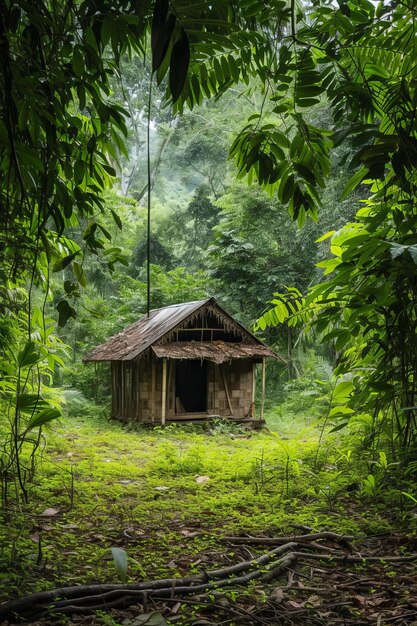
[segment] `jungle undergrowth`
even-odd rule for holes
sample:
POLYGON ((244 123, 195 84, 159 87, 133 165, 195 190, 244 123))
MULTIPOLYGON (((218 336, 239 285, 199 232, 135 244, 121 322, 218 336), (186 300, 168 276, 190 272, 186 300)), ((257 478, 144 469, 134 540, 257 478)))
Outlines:
POLYGON ((86 583, 118 582, 110 549, 118 546, 126 551, 129 561, 128 580, 182 575, 205 567, 231 563, 235 555, 223 540, 224 536, 247 534, 275 536, 294 533, 292 524, 306 525, 316 530, 330 529, 336 532, 357 535, 387 532, 399 521, 386 506, 381 493, 368 495, 362 488, 362 479, 368 477, 369 465, 342 447, 347 444, 338 435, 328 436, 317 450, 320 431, 315 422, 296 420, 290 437, 291 420, 283 426, 284 436, 279 432, 279 419, 267 418, 270 429, 255 431, 226 423, 175 425, 151 428, 136 428, 105 420, 102 415, 92 419, 91 410, 87 417, 73 417, 53 426, 46 438, 35 481, 28 487, 29 505, 23 510, 11 504, 0 527, 0 573, 0 598, 5 599, 56 586, 86 583))

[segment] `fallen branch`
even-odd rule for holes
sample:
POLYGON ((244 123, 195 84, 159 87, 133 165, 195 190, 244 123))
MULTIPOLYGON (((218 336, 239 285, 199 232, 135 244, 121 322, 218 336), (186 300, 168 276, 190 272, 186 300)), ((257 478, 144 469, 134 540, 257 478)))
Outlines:
POLYGON ((304 543, 308 543, 323 539, 331 540, 338 544, 345 546, 353 540, 353 536, 345 536, 328 531, 308 534, 279 537, 254 537, 250 536, 246 537, 238 536, 228 536, 224 538, 227 542, 262 545, 272 545, 283 544, 291 542, 304 543))
POLYGON ((284 553, 297 547, 297 542, 290 542, 282 546, 280 546, 264 555, 235 565, 217 570, 207 571, 206 573, 209 579, 223 578, 232 574, 241 572, 255 565, 264 565, 271 561, 274 557, 284 553))
POLYGON ((265 582, 272 579, 291 565, 296 560, 291 552, 280 559, 276 560, 276 556, 298 546, 293 543, 280 547, 254 560, 196 576, 179 579, 166 579, 121 585, 91 585, 63 588, 42 592, 23 598, 0 604, 0 621, 21 618, 38 617, 51 612, 60 614, 85 613, 134 604, 139 600, 146 601, 154 595, 169 598, 209 592, 224 587, 247 585, 252 580, 259 579, 265 582), (240 576, 231 577, 232 573, 247 572, 240 576), (260 564, 263 568, 259 569, 260 564))
POLYGON ((294 552, 293 554, 298 558, 313 560, 318 560, 328 562, 358 563, 365 564, 368 562, 385 563, 383 562, 392 563, 404 563, 417 561, 417 554, 406 556, 391 556, 387 555, 375 556, 336 555, 330 554, 313 554, 306 552, 294 552))
POLYGON ((0 604, 0 622, 7 620, 11 622, 19 618, 27 619, 54 614, 62 614, 66 615, 91 613, 98 610, 108 610, 112 608, 125 608, 138 603, 146 607, 149 601, 155 602, 157 598, 169 600, 209 593, 223 588, 244 586, 255 579, 265 583, 273 581, 296 564, 312 560, 324 563, 364 564, 371 563, 404 563, 417 561, 417 554, 406 556, 370 556, 354 555, 317 543, 317 541, 327 539, 345 548, 350 537, 343 537, 334 533, 323 532, 313 534, 296 536, 287 541, 288 537, 278 538, 231 538, 251 542, 270 540, 281 545, 258 557, 226 567, 182 578, 171 578, 137 583, 123 584, 85 585, 66 587, 34 594, 30 596, 0 604))

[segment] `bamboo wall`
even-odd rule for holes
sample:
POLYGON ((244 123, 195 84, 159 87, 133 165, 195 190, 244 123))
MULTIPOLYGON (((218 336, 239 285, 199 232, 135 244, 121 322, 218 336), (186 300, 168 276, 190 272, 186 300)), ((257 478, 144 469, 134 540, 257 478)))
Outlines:
POLYGON ((208 412, 213 415, 226 416, 232 414, 239 417, 243 417, 247 415, 249 411, 252 398, 252 361, 245 359, 219 365, 211 363, 208 372, 208 412), (230 411, 229 400, 231 407, 230 411))
MULTIPOLYGON (((112 402, 112 417, 123 421, 160 422, 162 414, 162 383, 163 373, 162 360, 155 357, 150 351, 134 361, 111 362, 112 402)), ((208 363, 207 410, 208 415, 244 417, 249 413, 252 400, 253 388, 253 362, 249 359, 242 359, 219 365, 212 363, 208 363)), ((175 360, 168 360, 167 364, 166 397, 166 420, 184 419, 184 415, 175 415, 175 360)))

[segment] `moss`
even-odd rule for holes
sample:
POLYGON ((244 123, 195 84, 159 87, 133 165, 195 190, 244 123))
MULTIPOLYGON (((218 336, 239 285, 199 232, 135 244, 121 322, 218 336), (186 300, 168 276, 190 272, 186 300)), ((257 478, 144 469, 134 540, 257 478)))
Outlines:
POLYGON ((116 581, 117 577, 110 551, 111 547, 119 546, 125 549, 129 558, 129 575, 131 580, 168 576, 193 570, 198 563, 218 565, 227 561, 225 536, 246 533, 279 535, 293 532, 291 524, 295 523, 352 534, 386 529, 390 522, 369 503, 363 508, 357 497, 347 496, 343 486, 358 479, 356 465, 347 466, 337 449, 337 442, 332 440, 317 454, 318 433, 314 430, 302 431, 288 440, 266 429, 260 432, 245 432, 238 428, 222 429, 207 432, 207 427, 169 427, 164 430, 127 429, 117 423, 109 423, 101 418, 92 419, 72 418, 52 431, 39 463, 37 479, 30 487, 30 503, 27 511, 10 510, 5 524, 0 526, 0 571, 9 571, 8 581, 0 576, 1 595, 5 598, 63 584, 116 581), (41 514, 52 507, 56 514, 41 514))

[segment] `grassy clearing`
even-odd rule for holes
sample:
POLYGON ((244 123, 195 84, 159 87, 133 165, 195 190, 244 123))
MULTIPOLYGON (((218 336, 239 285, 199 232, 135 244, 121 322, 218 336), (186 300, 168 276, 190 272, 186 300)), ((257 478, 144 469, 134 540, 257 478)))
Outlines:
POLYGON ((116 582, 117 577, 109 549, 117 546, 125 549, 129 557, 129 578, 133 580, 180 575, 208 565, 218 565, 230 562, 234 556, 223 540, 223 536, 247 533, 282 534, 290 532, 293 523, 350 534, 375 533, 390 529, 382 504, 375 500, 364 505, 354 490, 350 495, 349 488, 361 474, 361 460, 341 454, 337 440, 330 438, 318 448, 320 430, 313 424, 306 426, 305 417, 296 420, 289 417, 271 415, 268 422, 272 429, 259 432, 247 431, 220 421, 209 425, 169 426, 165 428, 129 430, 117 423, 110 423, 101 417, 69 418, 50 432, 40 460, 36 479, 30 489, 29 510, 10 509, 1 530, 0 583, 3 599, 65 584, 116 582))

